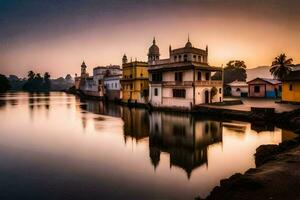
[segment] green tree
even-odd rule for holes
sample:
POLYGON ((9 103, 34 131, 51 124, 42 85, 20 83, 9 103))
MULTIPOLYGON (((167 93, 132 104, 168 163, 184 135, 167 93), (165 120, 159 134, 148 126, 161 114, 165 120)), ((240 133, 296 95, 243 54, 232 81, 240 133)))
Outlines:
POLYGON ((9 81, 5 75, 0 74, 0 92, 5 92, 9 90, 10 89, 10 85, 9 81))
POLYGON ((211 90, 211 102, 215 95, 216 96, 218 92, 218 91, 216 87, 213 87, 211 90))
MULTIPOLYGON (((224 84, 227 84, 232 82, 236 80, 241 81, 246 81, 247 76, 246 69, 247 68, 245 62, 241 60, 232 60, 227 63, 225 68, 224 69, 224 84)), ((211 78, 214 80, 219 80, 222 78, 222 74, 219 72, 218 72, 211 78)))
POLYGON ((276 78, 280 80, 284 79, 290 72, 291 71, 291 67, 293 60, 292 58, 287 58, 286 54, 283 53, 276 57, 275 57, 273 62, 272 63, 270 70, 271 74, 276 78))

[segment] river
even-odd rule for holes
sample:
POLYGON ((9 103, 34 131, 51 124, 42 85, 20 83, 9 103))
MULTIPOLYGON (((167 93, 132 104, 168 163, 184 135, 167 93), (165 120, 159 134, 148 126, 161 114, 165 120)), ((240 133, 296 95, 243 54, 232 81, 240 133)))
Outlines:
POLYGON ((231 121, 218 121, 210 120, 204 116, 194 116, 179 113, 149 112, 144 109, 130 108, 113 104, 106 104, 95 101, 82 101, 74 96, 58 92, 35 94, 19 92, 2 94, 0 98, 0 199, 193 199, 198 196, 205 197, 217 185, 221 179, 226 178, 238 172, 243 173, 248 169, 255 166, 254 154, 257 147, 263 144, 276 144, 296 136, 292 133, 275 127, 258 127, 245 122, 231 121))

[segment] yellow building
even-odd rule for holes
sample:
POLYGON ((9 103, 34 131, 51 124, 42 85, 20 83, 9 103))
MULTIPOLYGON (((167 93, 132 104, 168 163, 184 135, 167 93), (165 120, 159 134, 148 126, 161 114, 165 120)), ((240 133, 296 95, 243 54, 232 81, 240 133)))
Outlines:
POLYGON ((292 71, 289 74, 282 82, 282 101, 285 102, 295 102, 300 103, 300 65, 295 65, 297 66, 292 67, 292 71))
POLYGON ((148 63, 139 61, 129 62, 128 64, 126 55, 124 55, 123 58, 123 62, 122 67, 123 73, 121 81, 122 101, 128 103, 128 102, 133 103, 146 103, 148 100, 149 89, 148 70, 148 63))

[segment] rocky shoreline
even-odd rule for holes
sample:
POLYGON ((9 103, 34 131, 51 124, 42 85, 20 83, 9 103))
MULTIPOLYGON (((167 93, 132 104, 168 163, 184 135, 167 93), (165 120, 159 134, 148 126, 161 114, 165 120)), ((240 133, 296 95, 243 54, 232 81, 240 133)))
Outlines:
MULTIPOLYGON (((270 199, 274 200, 278 199, 300 199, 300 192, 299 188, 300 180, 300 137, 295 138, 295 139, 283 142, 278 145, 263 145, 257 148, 255 156, 256 168, 251 168, 243 174, 238 173, 233 175, 229 178, 220 181, 220 186, 216 186, 206 198, 208 200, 228 199, 232 200, 265 199, 270 199)), ((200 197, 195 199, 201 199, 200 197)))

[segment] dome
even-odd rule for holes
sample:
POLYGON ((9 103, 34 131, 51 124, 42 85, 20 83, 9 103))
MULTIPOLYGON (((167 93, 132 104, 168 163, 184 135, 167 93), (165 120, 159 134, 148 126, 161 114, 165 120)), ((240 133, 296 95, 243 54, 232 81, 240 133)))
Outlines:
POLYGON ((189 41, 188 41, 185 46, 185 48, 191 48, 192 47, 192 43, 189 41))
POLYGON ((188 37, 188 41, 185 46, 185 48, 191 48, 192 46, 192 44, 189 39, 189 35, 188 37))
POLYGON ((153 40, 153 44, 152 45, 149 49, 149 53, 147 54, 152 55, 159 55, 159 48, 156 44, 155 37, 153 40))

